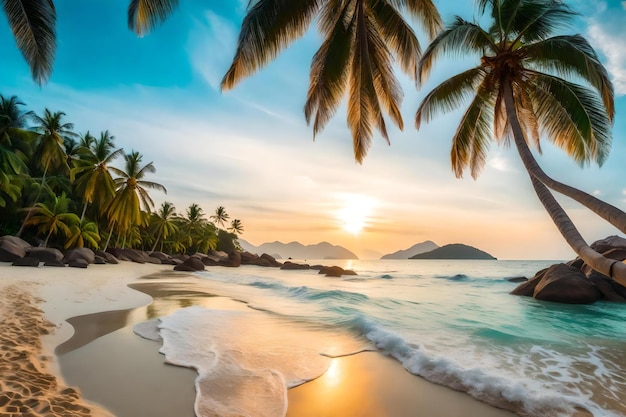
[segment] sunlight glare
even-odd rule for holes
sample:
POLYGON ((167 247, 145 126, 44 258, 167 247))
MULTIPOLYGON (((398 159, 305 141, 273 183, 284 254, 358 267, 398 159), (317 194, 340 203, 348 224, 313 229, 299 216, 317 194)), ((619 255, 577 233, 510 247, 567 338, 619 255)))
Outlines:
POLYGON ((368 224, 372 210, 374 206, 374 199, 364 195, 344 193, 339 195, 341 202, 342 208, 338 211, 337 216, 342 228, 346 231, 355 235, 360 233, 368 224))

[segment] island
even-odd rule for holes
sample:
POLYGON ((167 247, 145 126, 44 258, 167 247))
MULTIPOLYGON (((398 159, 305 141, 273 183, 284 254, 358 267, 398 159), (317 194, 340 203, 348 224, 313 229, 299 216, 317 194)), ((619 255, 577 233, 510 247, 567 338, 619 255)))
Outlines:
POLYGON ((410 257, 409 259, 462 259, 467 260, 471 259, 476 260, 496 260, 496 258, 486 252, 468 245, 460 244, 448 244, 428 252, 421 253, 410 257))

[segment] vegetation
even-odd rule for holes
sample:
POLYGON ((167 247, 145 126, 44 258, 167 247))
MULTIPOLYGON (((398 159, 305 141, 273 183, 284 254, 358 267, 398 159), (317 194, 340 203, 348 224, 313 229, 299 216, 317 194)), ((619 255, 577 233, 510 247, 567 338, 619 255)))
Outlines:
MULTIPOLYGON (((219 246, 227 248, 238 248, 237 235, 244 231, 239 219, 232 220, 228 231, 220 229, 206 217, 201 207, 196 204, 191 204, 184 215, 177 214, 173 203, 165 202, 153 213, 154 203, 149 191, 165 191, 163 185, 149 180, 148 176, 157 170, 152 162, 144 164, 142 154, 136 151, 125 153, 123 149, 115 147, 114 138, 108 131, 103 131, 97 139, 88 132, 80 136, 73 132, 73 125, 66 121, 65 113, 46 110, 41 116, 23 110, 24 104, 15 96, 8 98, 0 95, 0 235, 22 233, 25 238, 33 243, 61 248, 88 247, 95 249, 105 249, 113 242, 118 247, 128 247, 154 251, 158 248, 169 253, 185 253, 206 252, 219 246), (120 167, 113 166, 117 162, 122 163, 120 167)), ((223 229, 230 217, 223 206, 219 206, 212 217, 223 229)))
POLYGON ((529 149, 529 143, 540 151, 540 136, 547 138, 581 164, 593 161, 601 164, 609 153, 611 142, 611 126, 614 114, 613 89, 607 73, 593 49, 581 35, 552 35, 575 14, 564 2, 540 0, 479 0, 481 11, 490 13, 490 26, 485 29, 477 24, 458 17, 430 44, 419 63, 420 78, 427 76, 436 60, 445 54, 474 54, 481 59, 478 65, 443 82, 427 95, 416 113, 416 127, 420 127, 422 119, 429 120, 438 112, 457 109, 467 98, 472 98, 452 139, 451 161, 455 174, 460 177, 467 167, 476 178, 485 162, 489 142, 507 143, 512 137, 538 196, 566 241, 584 261, 594 269, 619 281, 622 285, 626 285, 626 265, 604 257, 590 248, 551 193, 550 188, 576 199, 608 220, 624 219, 626 215, 616 208, 580 191, 552 180, 540 168, 529 149))

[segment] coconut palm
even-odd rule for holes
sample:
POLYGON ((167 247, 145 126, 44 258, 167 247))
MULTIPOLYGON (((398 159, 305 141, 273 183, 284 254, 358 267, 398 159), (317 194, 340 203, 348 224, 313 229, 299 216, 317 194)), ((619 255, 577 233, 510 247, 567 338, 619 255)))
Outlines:
POLYGON ((79 146, 91 150, 92 146, 95 144, 97 139, 92 135, 91 135, 90 131, 88 131, 81 135, 80 136, 79 146))
MULTIPOLYGON (((347 121, 352 133, 353 145, 356 160, 361 163, 369 147, 375 128, 389 142, 384 112, 402 130, 403 122, 399 108, 403 93, 392 68, 395 61, 410 78, 416 78, 416 63, 422 54, 419 42, 412 29, 403 17, 403 13, 418 20, 430 37, 434 37, 441 27, 440 15, 431 0, 251 0, 241 28, 237 47, 231 66, 222 80, 222 89, 227 91, 271 61, 282 51, 307 32, 313 21, 317 22, 324 41, 312 59, 309 88, 305 106, 305 116, 308 123, 312 123, 314 135, 322 130, 335 113, 346 91, 348 95, 347 121)), ((129 26, 141 35, 165 19, 178 4, 178 0, 133 0, 129 8, 129 26)))
MULTIPOLYGON (((489 141, 493 138, 499 143, 505 143, 512 137, 540 199, 566 240, 579 256, 594 269, 626 284, 626 264, 616 264, 590 249, 546 186, 570 195, 540 170, 528 147, 528 142, 539 148, 540 133, 582 164, 594 161, 601 164, 608 154, 611 142, 611 123, 614 115, 613 90, 606 71, 589 43, 579 35, 551 36, 575 13, 563 2, 540 0, 479 0, 481 11, 489 10, 492 24, 487 29, 458 17, 434 40, 425 52, 419 66, 420 78, 426 77, 437 59, 447 53, 475 53, 481 59, 478 65, 443 82, 427 95, 416 113, 416 127, 420 127, 422 119, 429 121, 438 111, 450 111, 460 106, 467 97, 472 99, 452 140, 451 160, 454 173, 460 177, 467 167, 476 179, 485 162, 489 141), (574 83, 567 78, 583 81, 584 85, 574 83)), ((594 202, 585 201, 586 205, 593 206, 594 202)))
POLYGON ((232 233, 238 235, 242 234, 244 230, 240 220, 238 219, 233 219, 229 228, 227 229, 232 233))
MULTIPOLYGON (((51 168, 57 168, 66 173, 70 173, 70 168, 67 163, 64 140, 76 136, 72 131, 73 123, 63 123, 64 112, 52 112, 46 108, 43 115, 30 114, 29 116, 35 124, 34 129, 39 135, 35 145, 35 160, 43 170, 40 191, 34 202, 38 202, 42 191, 46 189, 46 178, 51 168)), ((16 236, 20 236, 32 212, 28 211, 23 223, 16 236)))
POLYGON ((2 4, 17 45, 29 65, 33 79, 40 85, 47 81, 52 70, 56 45, 56 28, 56 12, 52 0, 3 0, 2 4))
POLYGON ((80 221, 77 215, 68 211, 68 207, 70 200, 63 193, 60 197, 53 196, 51 200, 37 204, 28 211, 33 214, 28 220, 27 225, 37 226, 40 233, 46 233, 46 238, 43 244, 46 247, 51 236, 61 232, 66 236, 70 236, 72 226, 79 224, 80 221))
POLYGON ((106 207, 115 194, 116 186, 109 170, 109 165, 114 159, 123 154, 123 148, 114 149, 114 138, 108 131, 104 131, 100 135, 99 139, 96 139, 87 132, 81 140, 81 144, 88 144, 92 145, 88 147, 83 147, 82 158, 79 162, 79 166, 75 170, 77 173, 76 188, 80 193, 84 202, 81 219, 83 219, 88 205, 95 201, 101 209, 106 207), (90 136, 94 140, 88 139, 90 136))
POLYGON ((99 234, 97 223, 86 220, 81 220, 70 227, 70 233, 64 246, 66 249, 72 247, 82 247, 87 246, 97 250, 101 238, 99 234))
POLYGON ((223 206, 220 206, 215 210, 215 214, 210 216, 210 218, 212 221, 223 228, 227 221, 230 217, 223 206))
POLYGON ((158 210, 151 216, 150 227, 151 231, 157 235, 156 239, 151 250, 154 252, 160 240, 163 245, 163 241, 167 239, 169 236, 178 232, 179 228, 177 224, 178 217, 176 214, 176 210, 173 204, 169 202, 164 202, 158 210))
POLYGON ((154 189, 167 192, 164 186, 158 183, 144 180, 145 176, 149 173, 154 173, 156 170, 152 162, 142 166, 142 155, 136 151, 131 151, 131 153, 124 155, 125 165, 124 170, 114 167, 110 167, 111 171, 120 177, 114 179, 118 187, 115 195, 108 206, 106 210, 111 228, 116 224, 120 233, 117 235, 124 235, 130 231, 131 227, 142 224, 141 206, 149 213, 154 204, 148 192, 148 189, 154 189))

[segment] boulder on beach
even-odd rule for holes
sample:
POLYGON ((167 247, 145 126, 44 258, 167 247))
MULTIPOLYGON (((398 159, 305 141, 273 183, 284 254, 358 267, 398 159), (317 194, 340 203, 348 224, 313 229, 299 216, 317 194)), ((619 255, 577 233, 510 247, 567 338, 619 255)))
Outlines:
POLYGON ((181 271, 192 272, 201 271, 205 270, 205 266, 201 260, 197 257, 190 257, 178 265, 174 266, 174 271, 181 271))
POLYGON ((95 254, 92 250, 88 248, 83 247, 81 248, 77 248, 71 249, 65 252, 63 260, 63 263, 69 264, 71 262, 78 259, 82 259, 86 260, 88 264, 93 264, 95 261, 95 254))
POLYGON ((338 266, 331 266, 329 267, 323 267, 319 270, 318 274, 325 274, 326 277, 340 277, 344 275, 357 275, 355 271, 350 270, 346 270, 338 266))
POLYGON ((34 267, 38 267, 40 262, 39 259, 38 259, 34 257, 26 256, 15 260, 12 264, 12 266, 23 266, 34 267))
POLYGON ((84 259, 75 259, 68 263, 69 268, 70 267, 77 268, 82 268, 84 269, 88 267, 89 263, 84 259))
POLYGON ((32 246, 27 242, 18 237, 14 236, 7 235, 0 237, 0 262, 13 262, 18 259, 26 256, 26 251, 32 246))
POLYGON ((36 258, 41 262, 56 261, 63 261, 63 253, 57 249, 53 248, 43 247, 32 247, 26 251, 26 256, 36 258))
POLYGON ((287 261, 283 263, 283 264, 280 268, 280 269, 285 270, 307 270, 311 267, 307 264, 302 264, 296 263, 289 261, 287 261))
MULTIPOLYGON (((557 264, 536 273, 534 277, 515 288, 510 294, 528 296, 541 300, 565 303, 584 304, 589 304, 599 300, 619 302, 626 302, 626 288, 614 280, 594 270, 581 259, 577 258, 564 264, 557 264)), ((590 246, 608 258, 622 263, 626 258, 626 239, 616 236, 611 236, 595 242, 590 246)))

